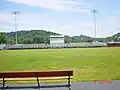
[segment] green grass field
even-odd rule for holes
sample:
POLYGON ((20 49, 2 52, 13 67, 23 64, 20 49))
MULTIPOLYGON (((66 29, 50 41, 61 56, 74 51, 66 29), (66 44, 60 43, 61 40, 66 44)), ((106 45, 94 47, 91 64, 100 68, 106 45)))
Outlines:
POLYGON ((0 72, 11 71, 27 71, 52 70, 73 70, 74 74, 73 80, 74 82, 83 81, 103 80, 116 80, 120 79, 120 48, 76 48, 70 49, 43 49, 25 50, 6 50, 0 51, 0 72))

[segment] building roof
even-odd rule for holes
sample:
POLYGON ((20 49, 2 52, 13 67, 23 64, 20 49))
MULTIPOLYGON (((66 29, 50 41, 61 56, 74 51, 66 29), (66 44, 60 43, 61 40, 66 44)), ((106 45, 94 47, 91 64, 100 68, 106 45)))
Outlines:
POLYGON ((49 37, 64 37, 64 35, 52 35, 49 37))

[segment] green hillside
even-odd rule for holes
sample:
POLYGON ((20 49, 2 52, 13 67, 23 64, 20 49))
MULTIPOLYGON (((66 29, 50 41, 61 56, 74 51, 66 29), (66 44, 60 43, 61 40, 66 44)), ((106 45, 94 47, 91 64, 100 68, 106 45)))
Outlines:
MULTIPOLYGON (((21 44, 35 44, 48 43, 49 45, 50 41, 49 39, 50 35, 60 35, 61 35, 61 34, 53 32, 42 30, 32 30, 24 31, 26 30, 22 30, 17 32, 18 39, 18 43, 21 44)), ((77 36, 73 36, 71 37, 67 35, 65 35, 65 43, 72 43, 87 42, 91 42, 95 39, 94 38, 87 36, 83 35, 77 36)), ((15 32, 11 32, 5 33, 7 32, 1 32, 0 35, 0 45, 1 43, 14 44, 15 42, 16 33, 15 32)), ((98 42, 99 41, 102 42, 115 41, 115 42, 118 41, 116 42, 120 41, 120 33, 118 33, 114 35, 109 37, 103 38, 96 38, 98 42)))
MULTIPOLYGON (((17 32, 18 38, 18 43, 23 44, 23 43, 26 44, 34 44, 45 43, 49 43, 49 39, 50 35, 60 35, 60 34, 48 31, 42 30, 31 30, 29 31, 19 31, 17 32)), ((15 43, 15 34, 17 33, 13 32, 9 32, 11 33, 6 33, 7 44, 8 43, 15 43)))
POLYGON ((114 35, 106 38, 107 41, 111 41, 120 42, 120 33, 118 33, 114 35))

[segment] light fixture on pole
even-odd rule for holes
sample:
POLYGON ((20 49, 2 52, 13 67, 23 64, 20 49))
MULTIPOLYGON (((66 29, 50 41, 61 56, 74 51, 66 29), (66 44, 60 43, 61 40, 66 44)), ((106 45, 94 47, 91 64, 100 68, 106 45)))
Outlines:
POLYGON ((16 17, 16 15, 21 13, 19 12, 21 11, 16 11, 12 13, 14 14, 12 15, 15 15, 15 26, 16 38, 16 45, 18 43, 17 40, 17 25, 16 20, 17 22, 16 17))
POLYGON ((94 16, 94 23, 95 35, 95 43, 96 41, 96 29, 97 31, 96 24, 96 14, 98 11, 94 9, 93 8, 92 12, 94 16))

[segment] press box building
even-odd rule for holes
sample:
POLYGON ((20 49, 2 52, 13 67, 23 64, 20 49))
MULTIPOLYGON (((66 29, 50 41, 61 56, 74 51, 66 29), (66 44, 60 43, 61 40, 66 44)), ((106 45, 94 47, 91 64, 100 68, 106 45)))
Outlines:
POLYGON ((51 35, 50 38, 50 44, 53 45, 59 45, 64 44, 64 36, 62 35, 51 35))

